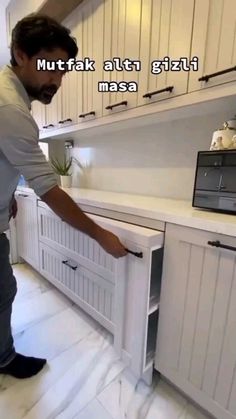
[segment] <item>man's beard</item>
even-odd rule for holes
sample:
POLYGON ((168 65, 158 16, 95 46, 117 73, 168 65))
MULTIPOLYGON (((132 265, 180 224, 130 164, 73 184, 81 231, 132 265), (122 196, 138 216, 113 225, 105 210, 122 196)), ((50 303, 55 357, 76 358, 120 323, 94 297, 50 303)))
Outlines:
POLYGON ((56 85, 50 84, 52 85, 44 85, 39 88, 34 87, 29 85, 25 85, 25 88, 28 94, 33 100, 37 100, 43 103, 43 104, 47 104, 51 103, 53 97, 57 91, 58 90, 56 85))

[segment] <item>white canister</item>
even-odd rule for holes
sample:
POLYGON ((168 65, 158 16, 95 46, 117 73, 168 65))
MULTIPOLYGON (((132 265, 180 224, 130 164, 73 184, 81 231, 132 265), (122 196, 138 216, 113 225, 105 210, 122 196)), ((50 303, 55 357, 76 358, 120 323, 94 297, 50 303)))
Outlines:
POLYGON ((232 139, 232 140, 231 144, 230 149, 236 149, 236 135, 234 135, 232 139))

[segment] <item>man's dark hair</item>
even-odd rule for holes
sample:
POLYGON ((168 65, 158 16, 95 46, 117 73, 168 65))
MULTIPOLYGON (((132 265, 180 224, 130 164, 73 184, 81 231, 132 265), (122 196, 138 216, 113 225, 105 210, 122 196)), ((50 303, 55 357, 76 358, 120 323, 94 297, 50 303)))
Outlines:
POLYGON ((78 52, 76 41, 70 34, 70 30, 62 25, 52 18, 45 15, 30 14, 17 22, 16 26, 12 29, 11 54, 11 58, 10 62, 12 66, 17 66, 17 63, 14 57, 13 51, 13 47, 16 47, 22 50, 30 58, 37 54, 42 49, 49 51, 53 50, 56 48, 60 48, 67 52, 70 58, 75 58, 78 52))

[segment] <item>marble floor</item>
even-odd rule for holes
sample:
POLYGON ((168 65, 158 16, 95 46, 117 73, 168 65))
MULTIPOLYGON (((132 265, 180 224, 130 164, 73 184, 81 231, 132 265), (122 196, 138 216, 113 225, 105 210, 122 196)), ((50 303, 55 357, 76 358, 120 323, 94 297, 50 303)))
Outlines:
POLYGON ((188 401, 169 385, 160 379, 158 373, 154 374, 153 385, 149 387, 142 380, 138 381, 134 377, 117 357, 112 346, 113 336, 102 327, 30 267, 26 264, 12 265, 18 284, 18 291, 13 305, 12 328, 16 350, 26 355, 38 356, 47 358, 48 363, 38 375, 29 379, 19 380, 9 376, 0 376, 0 415, 1 419, 106 419, 207 419, 206 415, 188 401))

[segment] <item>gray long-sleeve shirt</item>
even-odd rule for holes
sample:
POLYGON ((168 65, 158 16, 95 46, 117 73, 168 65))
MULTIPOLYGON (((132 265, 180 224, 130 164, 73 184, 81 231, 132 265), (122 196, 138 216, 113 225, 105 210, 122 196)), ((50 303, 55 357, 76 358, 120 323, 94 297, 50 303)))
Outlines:
POLYGON ((13 71, 10 66, 5 66, 0 73, 0 233, 6 231, 9 227, 8 221, 9 215, 9 208, 13 194, 18 184, 20 173, 24 176, 28 183, 38 196, 42 196, 58 183, 55 175, 38 144, 39 136, 39 129, 30 112, 31 108, 31 103, 28 95, 22 83, 13 71))

